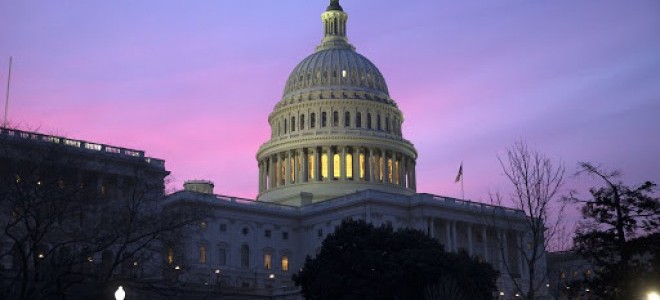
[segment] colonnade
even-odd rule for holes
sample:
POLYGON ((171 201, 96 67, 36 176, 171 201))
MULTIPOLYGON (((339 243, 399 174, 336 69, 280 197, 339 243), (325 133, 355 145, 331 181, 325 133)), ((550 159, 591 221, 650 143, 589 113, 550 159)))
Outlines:
POLYGON ((395 185, 414 190, 416 189, 415 167, 415 159, 400 152, 381 147, 366 147, 342 145, 337 146, 307 147, 278 152, 261 158, 258 163, 259 167, 259 191, 263 192, 278 187, 311 182, 328 181, 346 181, 379 183, 395 185))
POLYGON ((445 246, 445 251, 458 252, 460 248, 466 250, 470 256, 477 256, 484 261, 490 263, 498 270, 505 273, 508 265, 508 270, 513 273, 524 274, 525 265, 522 251, 526 251, 524 245, 524 234, 520 231, 510 230, 490 225, 430 217, 426 219, 427 225, 426 229, 429 236, 436 239, 445 246))

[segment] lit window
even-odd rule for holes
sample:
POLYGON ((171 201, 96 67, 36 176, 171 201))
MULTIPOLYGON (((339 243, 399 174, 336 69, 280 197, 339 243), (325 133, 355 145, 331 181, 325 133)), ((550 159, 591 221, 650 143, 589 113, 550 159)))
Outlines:
POLYGON ((174 261, 174 251, 172 247, 170 247, 169 249, 168 247, 167 258, 168 264, 170 264, 171 265, 174 261))
POLYGON ((353 158, 352 154, 348 153, 347 155, 346 153, 346 176, 348 179, 352 179, 353 177, 353 158))
POLYGON ((328 158, 327 154, 323 153, 321 157, 321 171, 322 179, 327 179, 328 177, 328 158))
POLYGON ((314 164, 315 158, 313 154, 309 154, 308 157, 308 179, 311 180, 315 178, 315 162, 314 164))
POLYGON ((201 245, 199 248, 199 262, 202 264, 206 264, 207 258, 207 248, 205 245, 201 245))
POLYGON ((280 166, 280 175, 278 179, 279 179, 280 183, 280 185, 283 185, 285 182, 286 175, 285 174, 285 163, 281 163, 280 166))
POLYGON ((293 183, 295 183, 296 168, 295 167, 295 157, 292 156, 290 159, 290 181, 293 183))
POLYGON ((281 264, 282 266, 282 271, 287 272, 289 268, 288 262, 289 264, 288 256, 284 255, 286 256, 282 256, 281 264))
POLYGON ((388 182, 393 182, 393 162, 391 158, 389 158, 387 159, 388 177, 388 182))
POLYGON ((334 179, 338 179, 341 171, 340 155, 338 154, 334 154, 334 160, 333 158, 334 163, 333 168, 333 175, 334 179))
POLYGON ((383 175, 384 163, 382 155, 378 158, 379 172, 379 181, 383 182, 384 177, 383 175))
POLYGON ((359 169, 360 175, 359 173, 360 179, 365 179, 366 165, 365 159, 365 155, 362 153, 360 153, 359 156, 359 161, 360 171, 359 169))
POLYGON ((399 174, 400 170, 400 167, 398 159, 397 161, 395 161, 394 181, 397 184, 401 183, 400 182, 399 174))
POLYGON ((272 255, 270 253, 266 253, 265 255, 264 253, 264 267, 266 270, 270 270, 271 268, 272 255))
POLYGON ((342 77, 345 77, 343 78, 347 77, 347 71, 346 70, 342 70, 342 77))

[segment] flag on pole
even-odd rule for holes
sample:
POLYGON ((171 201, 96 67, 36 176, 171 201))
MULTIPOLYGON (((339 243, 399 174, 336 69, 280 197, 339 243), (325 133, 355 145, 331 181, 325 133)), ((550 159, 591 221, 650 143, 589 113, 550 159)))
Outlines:
POLYGON ((463 164, 461 161, 461 164, 459 168, 458 173, 455 179, 455 182, 459 182, 461 179, 463 175, 463 164))

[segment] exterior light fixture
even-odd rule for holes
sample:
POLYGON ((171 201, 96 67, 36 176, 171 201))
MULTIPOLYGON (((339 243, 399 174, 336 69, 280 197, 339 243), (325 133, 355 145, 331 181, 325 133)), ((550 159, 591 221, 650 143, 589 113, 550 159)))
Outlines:
POLYGON ((520 297, 520 294, 519 293, 515 293, 515 297, 520 297))
POLYGON ((180 270, 180 266, 178 265, 177 265, 173 268, 176 270, 180 270))
POLYGON ((125 298, 125 292, 122 286, 119 286, 115 293, 114 294, 115 299, 118 300, 124 300, 125 298))
POLYGON ((40 253, 36 256, 40 259, 43 259, 45 257, 43 253, 40 253))
POLYGON ((660 300, 660 296, 657 292, 653 291, 647 294, 647 300, 660 300))
POLYGON ((550 286, 549 282, 548 284, 547 282, 546 287, 549 288, 550 286))
POLYGON ((89 256, 90 257, 87 257, 88 262, 93 262, 94 261, 93 257, 89 256))
POLYGON ((134 261, 133 264, 134 266, 138 266, 138 262, 136 261, 134 261))
POLYGON ((215 272, 215 274, 220 274, 220 270, 218 269, 216 269, 215 272))
POLYGON ((271 273, 269 276, 269 279, 274 279, 275 277, 275 275, 271 273))
POLYGON ((499 294, 500 296, 504 296, 504 292, 502 291, 500 291, 499 294))
POLYGON ((586 287, 585 292, 589 293, 587 292, 590 292, 590 290, 591 289, 587 288, 586 287))

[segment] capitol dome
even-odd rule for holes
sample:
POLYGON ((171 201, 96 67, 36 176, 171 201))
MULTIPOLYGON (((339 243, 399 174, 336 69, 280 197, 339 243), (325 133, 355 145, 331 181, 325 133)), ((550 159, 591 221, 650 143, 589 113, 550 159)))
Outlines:
POLYGON ((298 205, 304 205, 346 195, 361 190, 371 189, 401 194, 414 194, 416 189, 415 168, 417 153, 412 143, 402 137, 403 114, 390 96, 384 77, 374 64, 355 50, 346 37, 346 24, 348 17, 337 0, 331 0, 327 10, 320 15, 324 26, 324 35, 315 52, 305 58, 294 68, 286 82, 282 98, 275 106, 268 118, 271 129, 271 138, 258 149, 257 156, 259 171, 259 201, 298 205))

